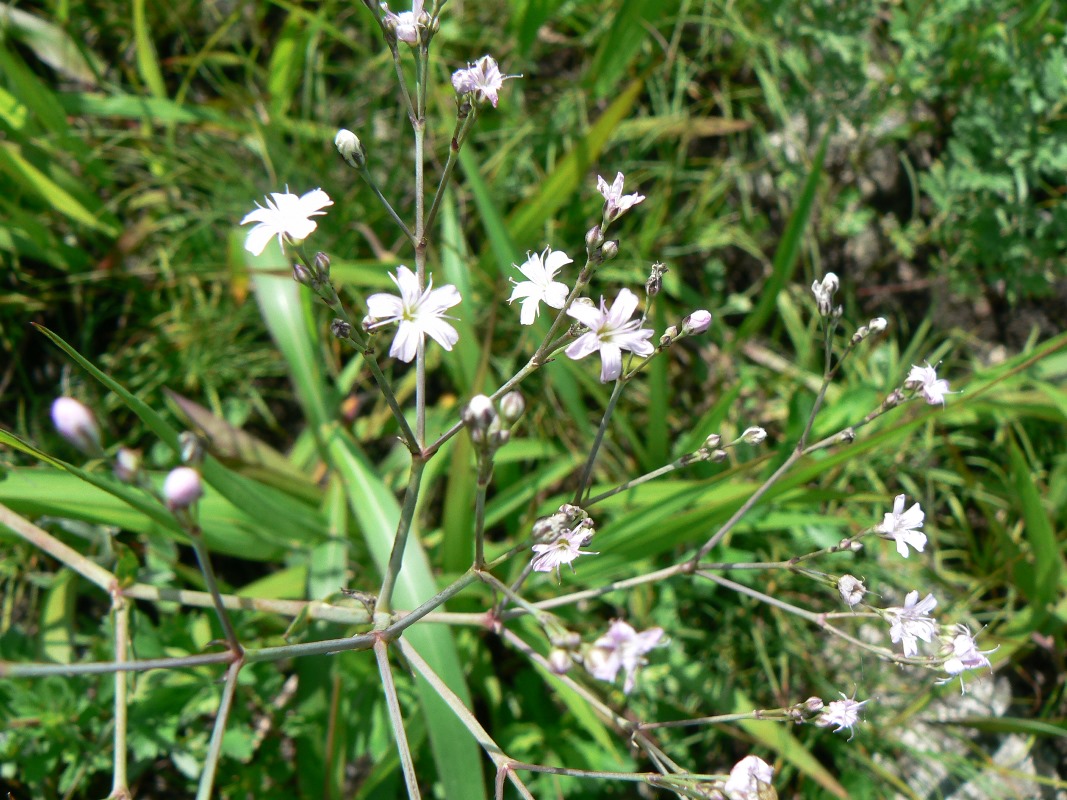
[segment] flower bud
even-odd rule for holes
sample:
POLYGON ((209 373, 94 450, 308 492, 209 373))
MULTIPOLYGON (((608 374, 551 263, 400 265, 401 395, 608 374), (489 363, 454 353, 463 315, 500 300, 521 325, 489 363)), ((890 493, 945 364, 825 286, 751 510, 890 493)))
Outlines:
POLYGON ((693 312, 687 316, 682 320, 681 327, 682 335, 687 336, 701 334, 707 331, 712 321, 712 315, 707 310, 701 309, 693 312))
POLYGON ((840 432, 837 437, 838 442, 845 444, 850 444, 855 441, 856 435, 854 428, 850 427, 840 432))
POLYGON ((835 273, 829 272, 824 277, 821 282, 817 281, 813 283, 811 289, 815 297, 820 316, 830 316, 833 311, 833 295, 838 291, 839 285, 839 281, 835 273))
POLYGON ((310 287, 315 286, 315 276, 306 266, 299 262, 294 262, 293 267, 293 279, 299 284, 310 287))
POLYGON ((905 398, 903 392, 899 389, 894 389, 886 398, 883 402, 883 408, 887 409, 892 408, 904 402, 905 398))
POLYGON ((344 340, 349 338, 352 332, 352 328, 351 324, 339 318, 334 318, 331 323, 331 332, 336 338, 344 340))
POLYGON ((102 451, 100 431, 93 414, 87 406, 70 397, 59 397, 52 403, 51 414, 54 426, 60 435, 84 454, 92 456, 99 455, 102 451))
POLYGON ((203 494, 203 489, 199 473, 192 468, 183 466, 173 469, 166 477, 163 487, 163 496, 168 508, 174 511, 186 509, 195 504, 203 494))
POLYGON ((586 234, 585 241, 588 253, 600 248, 604 241, 601 226, 598 224, 592 227, 586 234))
POLYGON ((675 339, 679 338, 679 332, 676 326, 669 326, 660 337, 660 345, 666 347, 671 345, 675 339))
POLYGON ((609 240, 604 243, 601 249, 604 261, 609 261, 615 258, 618 254, 619 248, 619 244, 617 240, 609 240))
POLYGON ((813 714, 820 712, 824 706, 824 701, 818 697, 809 697, 803 704, 806 710, 807 711, 813 714))
POLYGON ((652 265, 651 271, 645 285, 647 298, 651 298, 657 295, 662 287, 662 277, 668 270, 664 264, 658 262, 652 265))
POLYGON ((553 673, 560 675, 564 674, 569 671, 573 663, 570 655, 565 649, 559 648, 553 648, 550 652, 548 658, 549 666, 553 673))
POLYGON ((113 465, 113 473, 120 482, 132 484, 136 482, 142 467, 142 455, 140 451, 131 448, 121 447, 116 454, 113 465))
POLYGON ((366 155, 365 150, 359 138, 352 131, 342 128, 337 133, 334 140, 334 144, 342 157, 352 168, 362 169, 366 163, 366 155))
POLYGON ((767 437, 767 433, 762 427, 748 427, 741 435, 740 439, 750 445, 760 445, 767 437))
POLYGON ((842 598, 850 608, 853 608, 862 601, 867 590, 863 583, 852 575, 846 574, 841 577, 837 583, 838 590, 842 598))
POLYGON ((706 438, 703 445, 706 448, 711 449, 715 449, 720 447, 723 438, 717 433, 713 433, 706 438))
POLYGON ((727 450, 720 449, 716 449, 711 452, 710 456, 710 460, 714 463, 720 463, 726 460, 728 456, 727 450))
POLYGON ((183 463, 197 465, 203 461, 204 452, 204 448, 203 444, 197 435, 191 431, 184 431, 179 435, 178 440, 180 452, 180 458, 183 463))
POLYGON ((513 391, 504 395, 499 402, 499 412, 504 421, 509 424, 513 424, 519 420, 524 412, 525 408, 525 401, 521 393, 517 391, 513 391))
POLYGON ((374 326, 378 323, 378 319, 371 315, 366 315, 361 322, 362 330, 368 333, 373 332, 374 326))
POLYGON ((482 442, 491 425, 497 420, 497 414, 492 401, 487 395, 475 395, 461 413, 461 419, 467 427, 473 442, 482 442))
POLYGON ((314 260, 314 265, 316 276, 320 282, 325 282, 329 280, 330 272, 330 259, 326 253, 320 251, 316 253, 314 260))
POLYGON ((881 317, 875 317, 867 324, 871 334, 877 334, 882 332, 887 329, 888 324, 886 319, 881 317))

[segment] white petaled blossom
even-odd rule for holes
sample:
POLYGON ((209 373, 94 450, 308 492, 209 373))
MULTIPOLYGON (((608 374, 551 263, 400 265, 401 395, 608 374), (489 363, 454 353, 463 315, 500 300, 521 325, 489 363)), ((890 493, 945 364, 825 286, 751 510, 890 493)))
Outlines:
POLYGON ((587 524, 580 524, 572 529, 561 532, 557 538, 551 542, 533 544, 532 549, 535 555, 531 563, 532 570, 540 572, 550 572, 554 570, 559 580, 559 569, 561 565, 566 564, 571 565, 572 573, 574 570, 572 562, 581 555, 597 555, 595 551, 585 551, 580 548, 589 542, 595 533, 587 524))
POLYGON ((259 206, 244 217, 242 225, 252 222, 258 223, 248 232, 244 247, 254 255, 260 255, 272 237, 277 236, 281 245, 286 237, 294 241, 300 241, 308 237, 317 227, 317 222, 310 218, 326 213, 322 209, 334 204, 326 192, 319 187, 300 196, 290 193, 272 193, 266 200, 266 207, 259 206))
POLYGON ((904 655, 909 657, 918 654, 918 639, 929 643, 938 632, 938 626, 935 620, 927 615, 936 605, 936 599, 929 593, 922 601, 918 600, 918 591, 913 591, 906 594, 904 607, 892 607, 886 609, 886 616, 891 625, 890 634, 892 643, 902 642, 904 655))
POLYGON ((636 192, 628 195, 623 195, 624 183, 624 174, 619 171, 613 183, 609 185, 604 178, 598 175, 597 182, 597 188, 605 200, 603 215, 607 222, 614 221, 631 208, 644 200, 646 197, 636 192))
POLYGON ((516 265, 527 280, 519 282, 510 279, 515 285, 508 303, 521 300, 520 324, 532 325, 540 312, 539 306, 542 301, 552 308, 561 309, 565 306, 569 290, 567 285, 554 279, 563 266, 572 263, 572 259, 563 252, 547 248, 541 253, 528 253, 528 259, 521 265, 516 265))
POLYGON ((867 591, 862 581, 849 574, 841 576, 837 583, 838 590, 843 600, 852 608, 861 602, 867 591))
POLYGON ((991 668, 991 664, 986 655, 995 652, 996 648, 984 651, 978 650, 975 638, 968 627, 958 623, 953 629, 955 633, 947 644, 951 649, 950 653, 941 666, 949 676, 941 682, 947 682, 957 676, 961 676, 961 690, 965 690, 961 674, 968 670, 984 668, 991 668))
POLYGON ((489 102, 495 108, 498 102, 498 93, 505 80, 522 76, 502 74, 496 61, 490 55, 485 55, 465 68, 455 71, 452 77, 452 83, 457 95, 463 96, 469 94, 479 103, 489 102))
POLYGON ((918 552, 923 552, 927 541, 927 536, 919 530, 924 523, 924 514, 918 502, 914 504, 908 509, 904 511, 905 497, 904 493, 895 497, 893 511, 884 515, 883 522, 875 527, 875 531, 887 537, 895 540, 898 552, 902 557, 907 558, 909 554, 907 549, 909 545, 918 552))
POLYGON ((387 26, 394 31, 397 39, 411 45, 419 44, 419 19, 422 15, 424 10, 424 0, 413 0, 412 10, 396 13, 388 10, 383 17, 387 26))
POLYGON ((622 370, 621 350, 628 350, 640 356, 648 356, 654 352, 654 346, 648 341, 654 330, 640 328, 641 321, 630 319, 638 305, 638 296, 623 287, 609 310, 602 296, 599 309, 589 304, 572 304, 567 310, 567 314, 576 319, 589 329, 567 348, 565 354, 572 359, 579 360, 598 350, 602 359, 601 382, 607 382, 618 378, 622 370))
POLYGON ((417 275, 405 266, 400 265, 395 276, 390 276, 400 291, 400 297, 385 293, 378 293, 370 296, 367 301, 368 314, 374 321, 369 325, 372 330, 395 322, 399 327, 388 354, 408 363, 414 359, 419 345, 427 334, 436 341, 448 352, 458 340, 458 334, 454 327, 446 321, 445 311, 461 302, 461 297, 455 286, 447 285, 433 290, 432 279, 425 290, 420 290, 417 275))
POLYGON ((612 682, 616 679, 618 673, 621 669, 625 674, 623 690, 627 694, 634 688, 637 670, 648 661, 643 656, 660 645, 664 632, 662 628, 655 627, 639 633, 625 621, 616 620, 612 624, 607 633, 597 639, 585 656, 585 666, 596 679, 612 682))
POLYGON ((927 363, 926 367, 912 366, 904 385, 908 389, 917 390, 927 403, 931 405, 945 405, 945 395, 950 394, 948 381, 944 379, 938 379, 935 368, 927 363))
POLYGON ((844 693, 840 693, 842 698, 826 704, 815 724, 822 726, 836 725, 834 732, 836 733, 847 728, 850 732, 849 741, 854 734, 854 727, 859 720, 859 714, 863 707, 869 700, 858 702, 853 698, 847 697, 844 693))
POLYGON ((51 407, 51 415, 54 426, 59 434, 84 454, 94 456, 101 453, 101 438, 100 431, 92 411, 85 405, 71 397, 60 397, 55 399, 51 407))
POLYGON ((772 787, 774 772, 773 768, 759 757, 749 755, 740 760, 730 771, 729 777, 723 787, 723 793, 728 800, 762 800, 767 796, 775 797, 761 787, 772 787))

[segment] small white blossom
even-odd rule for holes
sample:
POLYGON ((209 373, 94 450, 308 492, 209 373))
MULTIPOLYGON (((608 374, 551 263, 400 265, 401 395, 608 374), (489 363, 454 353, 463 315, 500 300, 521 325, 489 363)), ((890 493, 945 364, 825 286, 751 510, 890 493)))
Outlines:
POLYGON ((569 290, 567 285, 554 279, 563 266, 572 263, 572 259, 563 252, 547 248, 541 253, 528 253, 528 260, 517 267, 528 280, 517 282, 511 279, 515 285, 509 303, 522 299, 520 319, 522 325, 532 325, 539 314, 539 306, 542 301, 552 308, 561 309, 565 306, 569 290))
POLYGON ((621 350, 628 350, 640 356, 648 356, 654 352, 654 346, 648 341, 654 332, 650 329, 641 329, 641 320, 630 320, 638 304, 638 297, 624 287, 609 310, 602 296, 599 309, 591 305, 573 303, 567 310, 568 314, 590 328, 564 351, 570 359, 579 360, 599 349, 602 362, 601 381, 607 382, 618 378, 622 370, 621 350))
POLYGON ((599 553, 592 551, 586 551, 579 549, 589 542, 594 534, 588 525, 580 524, 571 530, 563 531, 553 542, 533 544, 532 549, 535 555, 531 563, 532 570, 539 572, 550 572, 555 570, 559 580, 559 569, 561 565, 566 564, 570 565, 573 573, 572 562, 581 555, 594 555, 599 553))
POLYGON ((892 607, 885 610, 891 625, 890 634, 892 643, 902 642, 904 655, 911 657, 918 653, 917 640, 929 643, 937 633, 938 626, 935 620, 927 615, 936 605, 936 599, 929 593, 922 601, 918 601, 918 591, 913 591, 906 594, 904 607, 892 607))
POLYGON ((452 83, 457 95, 464 95, 471 94, 477 102, 482 103, 488 101, 495 108, 498 102, 498 93, 504 81, 508 79, 522 76, 504 75, 500 72, 497 62, 490 55, 485 55, 477 61, 453 73, 452 83))
POLYGON ((961 690, 965 690, 961 674, 967 670, 986 668, 991 668, 991 664, 986 655, 995 652, 996 648, 984 651, 978 650, 974 637, 967 626, 958 623, 954 628, 955 633, 948 644, 952 651, 945 660, 942 666, 949 677, 943 679, 942 683, 951 680, 956 676, 961 675, 961 690))
POLYGON ((162 491, 167 507, 172 510, 186 509, 198 501, 203 494, 203 489, 199 473, 192 468, 183 466, 173 469, 167 476, 164 482, 162 491))
POLYGON ((662 628, 655 627, 639 633, 625 621, 616 620, 612 624, 607 633, 597 639, 585 657, 586 669, 597 679, 611 682, 615 680, 620 669, 625 672, 624 693, 628 694, 634 687, 638 668, 648 662, 643 656, 659 645, 664 633, 662 628))
POLYGON ((246 235, 245 249, 254 255, 260 255, 272 237, 277 236, 281 245, 286 237, 294 241, 300 241, 308 237, 317 227, 317 222, 310 218, 325 213, 323 209, 334 203, 320 187, 299 196, 289 193, 272 193, 265 208, 260 206, 246 215, 240 223, 258 222, 246 235))
POLYGON ((771 787, 774 774, 773 768, 761 759, 750 755, 742 759, 731 769, 729 777, 723 787, 723 792, 727 800, 760 800, 768 795, 761 790, 761 786, 771 787))
POLYGON ((394 31, 397 39, 411 45, 419 44, 419 19, 422 15, 424 10, 424 0, 413 0, 412 10, 396 13, 388 10, 383 17, 386 25, 394 31))
POLYGON ((597 182, 597 188, 605 200, 603 214, 605 221, 609 223, 617 219, 628 210, 644 200, 646 197, 636 192, 628 195, 623 195, 624 183, 624 176, 620 171, 610 186, 604 178, 598 175, 597 182))
POLYGON ((893 511, 885 514, 883 522, 875 527, 875 531, 887 537, 895 540, 898 551, 902 557, 907 558, 909 553, 907 548, 908 544, 918 552, 923 552, 928 537, 919 530, 924 523, 924 514, 918 502, 914 504, 908 509, 904 511, 905 497, 904 493, 895 497, 893 511))
POLYGON ((861 602, 867 591, 862 581, 849 574, 845 574, 839 579, 837 585, 838 590, 844 601, 852 608, 861 602))
POLYGON ((399 325, 389 355, 410 363, 415 357, 418 345, 427 334, 436 341, 448 352, 458 340, 458 333, 452 325, 445 321, 445 311, 461 302, 461 297, 455 286, 447 285, 433 290, 431 279, 425 291, 420 291, 417 276, 406 266, 400 265, 395 276, 390 276, 400 291, 400 297, 384 293, 378 293, 370 296, 367 301, 368 315, 376 320, 369 326, 373 329, 395 322, 399 325))
POLYGON ((52 421, 58 433, 85 455, 96 456, 102 452, 100 431, 92 411, 82 403, 70 397, 59 397, 54 400, 51 409, 52 421))
POLYGON ((948 381, 944 379, 937 379, 936 369, 928 364, 924 367, 913 366, 904 384, 906 388, 916 390, 929 405, 945 404, 945 395, 950 394, 948 381))
POLYGON ((823 710, 816 724, 822 726, 836 725, 835 733, 847 728, 850 732, 849 741, 854 734, 854 727, 859 720, 859 714, 863 707, 869 700, 858 702, 853 698, 849 698, 841 692, 842 699, 833 701, 827 704, 823 710))
POLYGON ((811 289, 815 297, 820 315, 827 316, 831 314, 833 306, 833 296, 838 291, 839 285, 839 281, 835 273, 828 271, 821 282, 817 281, 813 282, 811 289))

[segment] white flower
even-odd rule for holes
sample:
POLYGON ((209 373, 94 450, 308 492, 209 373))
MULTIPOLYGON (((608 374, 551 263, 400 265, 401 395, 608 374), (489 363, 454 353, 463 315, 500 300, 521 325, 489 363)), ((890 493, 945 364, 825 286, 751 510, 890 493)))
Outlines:
POLYGON ((637 307, 638 299, 631 291, 623 287, 609 311, 602 296, 599 310, 591 305, 573 304, 567 309, 567 313, 588 327, 589 331, 583 334, 565 350, 566 355, 576 361, 599 349, 602 361, 601 382, 607 382, 618 378, 622 370, 621 350, 628 350, 640 356, 649 356, 655 351, 648 339, 653 335, 653 330, 640 328, 640 320, 630 320, 637 307))
POLYGON ((542 301, 552 308, 560 309, 564 307, 570 289, 563 283, 553 280, 564 265, 572 263, 572 259, 563 252, 546 248, 542 254, 528 253, 528 260, 517 267, 528 280, 517 282, 511 279, 515 285, 509 303, 518 299, 522 299, 520 321, 524 325, 532 325, 539 314, 539 306, 542 301))
POLYGON ((950 394, 948 381, 943 379, 937 379, 936 369, 928 364, 924 367, 913 366, 905 382, 905 388, 916 390, 930 405, 945 404, 945 395, 950 394))
POLYGON ((860 602, 861 602, 867 590, 862 581, 849 574, 845 574, 839 579, 837 585, 838 590, 844 601, 852 608, 860 602))
POLYGON ((498 102, 498 93, 504 81, 517 76, 501 74, 497 63, 490 55, 485 55, 477 61, 453 73, 452 83, 457 95, 473 94, 475 100, 480 103, 489 102, 495 108, 498 102))
POLYGON ((58 397, 54 401, 50 410, 54 426, 59 434, 84 454, 94 456, 101 454, 101 437, 98 425, 92 412, 88 407, 73 398, 67 397, 58 397))
POLYGON ((886 608, 887 619, 891 622, 890 636, 893 643, 902 642, 904 656, 914 656, 918 653, 917 640, 928 642, 937 634, 938 628, 936 621, 926 615, 936 606, 936 599, 929 593, 922 601, 918 602, 918 591, 912 591, 906 595, 904 607, 886 608))
POLYGON ((760 800, 768 794, 761 791, 760 786, 771 786, 774 774, 773 768, 761 759, 750 755, 742 759, 731 769, 729 777, 723 787, 723 792, 728 800, 760 800))
POLYGON ((411 45, 419 44, 419 17, 423 14, 424 6, 424 0, 413 0, 412 10, 398 13, 387 11, 384 16, 385 24, 394 30, 397 39, 411 45))
POLYGON ((461 302, 461 297, 457 289, 450 284, 434 290, 431 280, 425 291, 420 291, 417 276, 406 266, 400 265, 395 276, 390 276, 400 291, 400 297, 384 293, 378 293, 370 296, 367 301, 369 316, 375 320, 371 325, 371 329, 395 322, 399 324, 389 354, 409 363, 415 358, 417 347, 427 333, 447 351, 458 341, 458 334, 454 327, 445 321, 445 311, 461 302))
POLYGON ((811 289, 815 297, 820 315, 827 316, 831 314, 833 306, 833 297, 839 287, 839 281, 835 273, 829 272, 828 271, 821 282, 817 281, 813 282, 811 289))
POLYGON ((919 530, 924 523, 924 513, 918 503, 913 504, 908 510, 904 511, 905 495, 901 494, 895 497, 892 513, 885 513, 883 522, 875 527, 875 531, 895 540, 898 551, 902 557, 907 558, 909 553, 907 548, 908 544, 918 552, 923 552, 928 537, 919 530))
POLYGON ((644 654, 658 646, 664 633, 662 628, 655 627, 639 633, 627 623, 621 620, 615 620, 612 624, 607 633, 596 640, 585 656, 585 663, 588 670, 595 678, 610 682, 615 680, 620 669, 625 671, 624 693, 628 693, 634 688, 637 670, 648 661, 643 658, 644 654))
POLYGON ((624 186, 624 174, 619 172, 611 186, 598 174, 597 183, 597 189, 605 199, 603 214, 606 222, 610 223, 634 206, 643 201, 645 197, 637 192, 626 196, 622 194, 624 186))
POLYGON ((303 240, 317 228, 317 222, 309 218, 324 214, 322 209, 334 203, 320 187, 299 197, 288 192, 271 194, 266 207, 258 206, 241 221, 242 225, 252 222, 259 223, 248 232, 244 248, 254 255, 260 255, 271 238, 276 235, 281 245, 286 236, 294 241, 303 240))
POLYGON ((858 702, 853 698, 849 698, 841 692, 842 699, 833 701, 827 704, 815 724, 822 726, 836 725, 835 733, 847 728, 850 732, 849 741, 854 734, 854 727, 859 720, 859 714, 863 707, 869 700, 858 702))
POLYGON ((594 533, 586 524, 580 524, 571 530, 563 531, 553 542, 533 544, 532 549, 535 555, 531 563, 532 570, 540 572, 550 572, 555 570, 559 580, 559 569, 562 564, 570 564, 581 555, 594 555, 599 553, 591 551, 586 551, 579 549, 590 541, 594 533))
POLYGON ((167 507, 172 510, 178 510, 187 508, 195 503, 203 494, 203 490, 200 476, 198 472, 192 468, 183 466, 173 469, 167 476, 164 482, 162 491, 167 507))
POLYGON ((357 135, 351 131, 341 128, 335 136, 334 144, 339 153, 349 165, 355 168, 359 168, 365 164, 366 160, 365 150, 357 135))
MULTIPOLYGON (((984 651, 978 650, 974 637, 967 626, 958 623, 954 628, 955 633, 950 642, 951 653, 945 660, 942 667, 949 676, 940 682, 944 683, 967 670, 984 668, 991 668, 991 664, 986 655, 993 652, 998 648, 984 651)), ((961 689, 965 691, 964 685, 961 676, 961 689)))

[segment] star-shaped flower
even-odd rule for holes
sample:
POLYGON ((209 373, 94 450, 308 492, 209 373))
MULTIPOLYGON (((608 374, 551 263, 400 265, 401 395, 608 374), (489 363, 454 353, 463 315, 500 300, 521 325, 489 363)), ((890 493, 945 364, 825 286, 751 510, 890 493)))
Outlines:
POLYGON ((634 687, 638 668, 648 662, 643 655, 659 645, 664 632, 661 628, 655 627, 639 633, 625 621, 615 620, 605 635, 597 639, 585 657, 586 668, 596 679, 613 682, 621 669, 625 672, 624 693, 629 693, 634 687))
POLYGON ((850 698, 840 692, 842 699, 833 701, 826 705, 816 723, 821 726, 836 725, 835 733, 847 728, 850 732, 849 741, 854 734, 854 727, 859 720, 859 714, 863 707, 869 700, 857 702, 854 698, 850 698))
POLYGON ((482 103, 488 101, 495 108, 498 102, 498 93, 504 81, 511 78, 522 76, 504 75, 500 72, 497 62, 490 55, 485 55, 477 61, 453 73, 452 82, 457 95, 463 95, 472 94, 477 102, 482 103))
POLYGON ((902 642, 904 656, 915 656, 918 651, 917 641, 930 642, 937 633, 938 626, 935 620, 927 615, 936 605, 936 599, 929 593, 922 601, 918 601, 918 591, 913 591, 906 594, 904 607, 894 607, 886 609, 887 618, 891 625, 890 635, 893 643, 902 642))
POLYGON ((875 531, 887 537, 895 540, 898 551, 902 557, 907 558, 909 553, 907 548, 908 544, 918 552, 923 552, 928 537, 919 530, 924 523, 924 513, 918 503, 913 504, 908 510, 904 511, 905 497, 904 493, 895 497, 892 513, 885 513, 883 522, 875 527, 875 531))
POLYGON ((445 311, 461 302, 461 297, 455 286, 447 285, 433 290, 432 279, 425 290, 420 290, 417 276, 406 266, 400 265, 395 276, 390 276, 400 291, 400 297, 384 293, 376 293, 367 299, 368 315, 375 320, 371 326, 372 330, 390 323, 399 323, 389 354, 409 363, 415 358, 418 346, 427 334, 448 351, 458 340, 458 332, 446 320, 445 311))
POLYGON ((930 405, 945 404, 945 395, 950 394, 948 381, 944 379, 938 379, 935 368, 928 363, 925 367, 913 366, 904 384, 906 388, 916 390, 930 405))
POLYGON ((587 524, 580 524, 571 530, 563 531, 553 542, 533 544, 532 549, 535 555, 531 563, 532 570, 540 572, 550 572, 555 570, 559 581, 559 569, 562 564, 570 564, 573 573, 572 562, 581 555, 594 555, 599 553, 592 551, 586 551, 579 549, 591 540, 594 532, 587 524))
POLYGON ((518 282, 511 280, 515 285, 509 303, 518 299, 522 299, 520 321, 524 325, 531 325, 539 314, 539 306, 542 301, 552 308, 560 309, 564 307, 569 290, 564 283, 553 280, 564 265, 572 263, 572 259, 561 251, 555 251, 548 247, 542 254, 528 253, 527 261, 517 267, 528 280, 518 282))
POLYGON ((986 655, 995 652, 996 648, 984 651, 978 650, 975 639, 967 626, 958 623, 954 628, 955 633, 947 644, 950 648, 950 653, 942 665, 948 676, 941 683, 951 680, 957 675, 961 675, 961 689, 965 691, 961 673, 965 671, 983 668, 991 668, 991 664, 986 655))
POLYGON ((590 328, 564 351, 570 359, 579 360, 599 349, 602 361, 601 382, 607 382, 618 378, 622 370, 621 350, 627 350, 641 356, 651 355, 655 349, 648 340, 653 334, 652 329, 641 329, 641 320, 630 320, 638 305, 638 297, 624 287, 609 310, 602 296, 599 310, 592 305, 572 304, 566 313, 590 328))
POLYGON ((254 255, 260 255, 271 238, 276 235, 281 245, 286 237, 294 241, 302 241, 316 229, 318 223, 310 217, 324 214, 323 209, 334 204, 325 191, 318 187, 299 197, 288 192, 271 194, 266 207, 259 206, 245 216, 241 223, 258 222, 246 235, 245 249, 254 255))
POLYGON ((604 196, 605 202, 603 214, 605 221, 609 223, 617 219, 628 210, 644 200, 646 197, 636 192, 628 195, 623 195, 624 181, 624 174, 619 171, 613 183, 609 185, 604 178, 598 175, 597 182, 598 191, 604 196))

